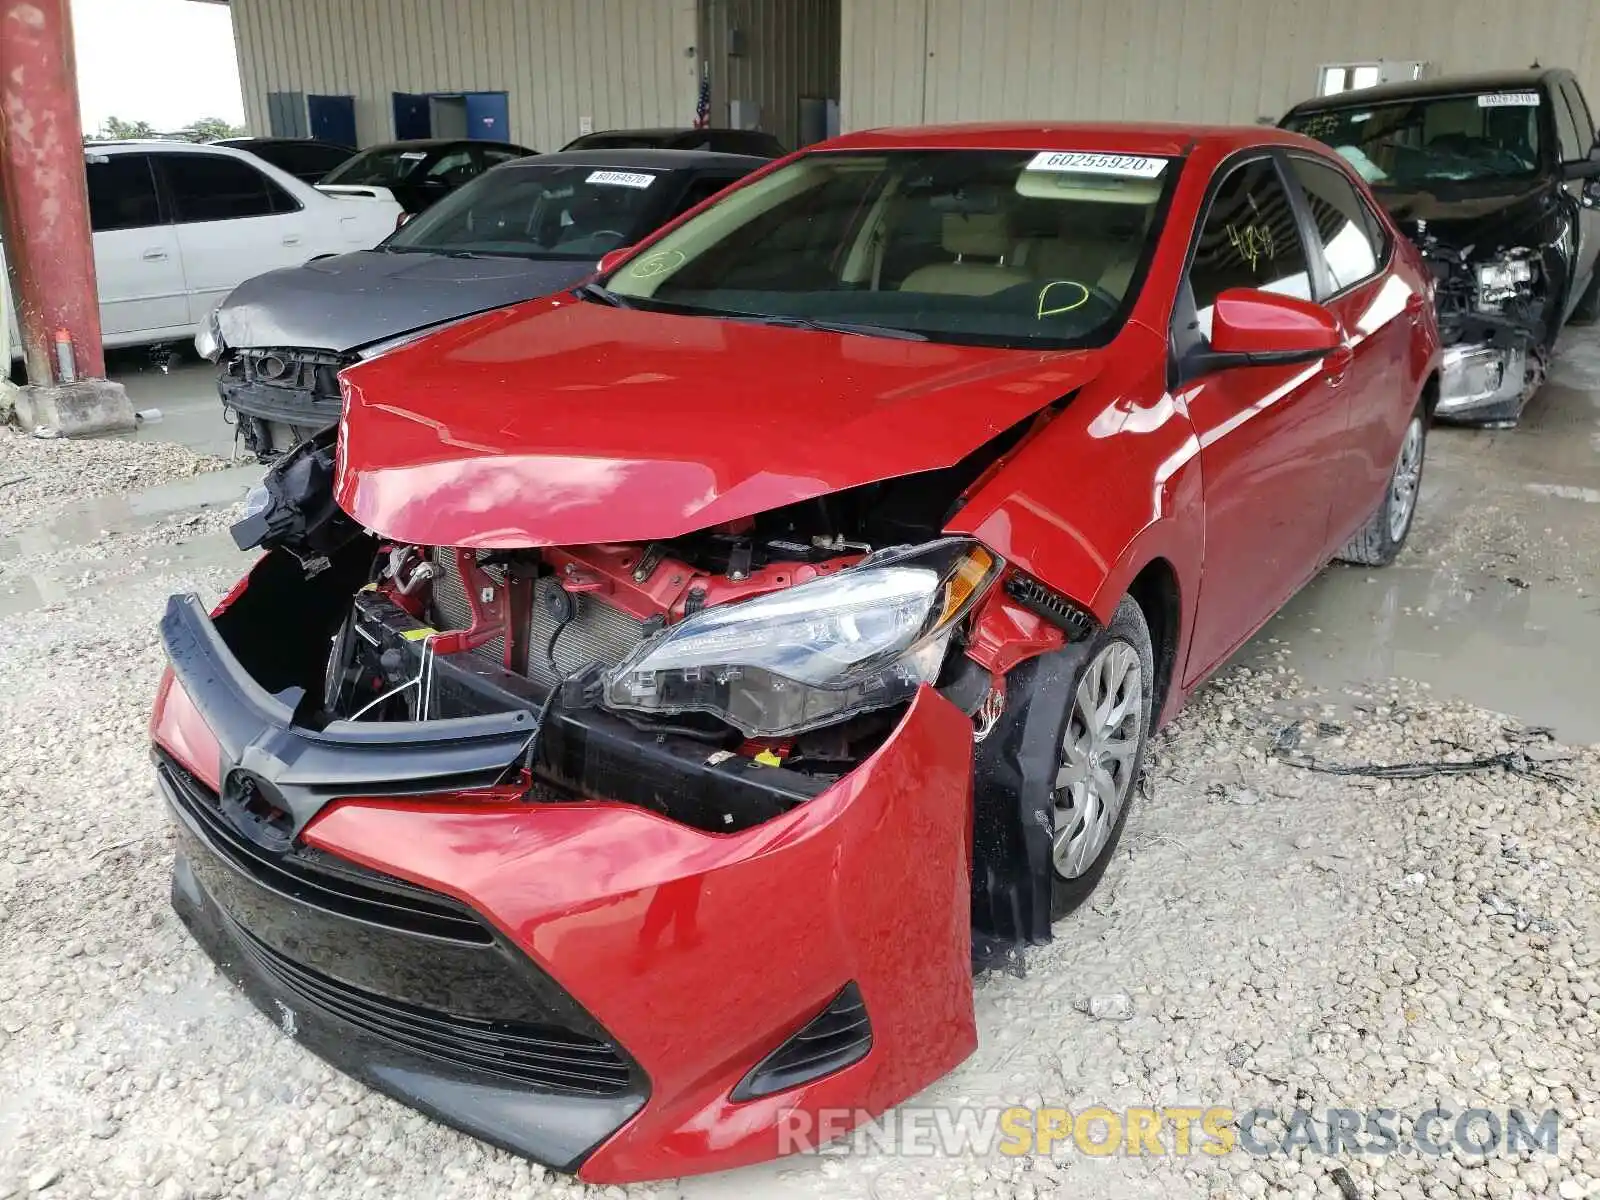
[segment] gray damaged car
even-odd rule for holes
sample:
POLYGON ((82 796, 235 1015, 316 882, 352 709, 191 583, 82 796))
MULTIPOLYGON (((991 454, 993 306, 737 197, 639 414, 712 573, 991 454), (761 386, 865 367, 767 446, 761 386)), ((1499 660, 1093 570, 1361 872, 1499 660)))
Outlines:
POLYGON ((748 156, 669 150, 614 150, 559 153, 523 159, 495 168, 411 220, 373 250, 333 256, 251 278, 234 290, 195 339, 199 353, 217 363, 220 399, 247 448, 263 459, 273 458, 340 417, 339 370, 458 319, 563 290, 592 274, 601 255, 635 242, 768 161, 748 156))

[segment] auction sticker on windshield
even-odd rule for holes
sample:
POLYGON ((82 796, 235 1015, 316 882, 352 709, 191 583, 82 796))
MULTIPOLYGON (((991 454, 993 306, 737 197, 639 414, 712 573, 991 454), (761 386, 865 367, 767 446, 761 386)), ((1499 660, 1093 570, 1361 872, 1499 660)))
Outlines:
POLYGON ((1484 108, 1495 107, 1537 107, 1541 103, 1538 92, 1509 92, 1501 93, 1481 94, 1477 96, 1477 105, 1484 108))
POLYGON ((586 178, 587 183, 611 186, 619 186, 643 189, 651 186, 655 178, 654 174, 609 170, 597 170, 590 173, 586 178))
POLYGON ((1148 179, 1156 178, 1167 164, 1165 159, 1141 156, 1083 152, 1040 152, 1027 164, 1026 171, 1054 171, 1148 179))

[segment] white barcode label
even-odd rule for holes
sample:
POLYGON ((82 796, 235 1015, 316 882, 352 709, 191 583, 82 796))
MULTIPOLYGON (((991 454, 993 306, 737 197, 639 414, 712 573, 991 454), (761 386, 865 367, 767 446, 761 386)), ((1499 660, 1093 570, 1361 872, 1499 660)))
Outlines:
POLYGON ((1495 107, 1537 107, 1540 103, 1540 95, 1536 92, 1509 92, 1501 93, 1481 94, 1477 96, 1477 105, 1484 108, 1495 107))
POLYGON ((599 185, 628 187, 641 189, 650 187, 656 177, 652 174, 610 170, 595 170, 586 177, 586 182, 599 185))
POLYGON ((1152 179, 1160 175, 1166 164, 1166 159, 1142 156, 1084 152, 1039 152, 1027 165, 1026 169, 1032 171, 1054 171, 1133 178, 1152 179))

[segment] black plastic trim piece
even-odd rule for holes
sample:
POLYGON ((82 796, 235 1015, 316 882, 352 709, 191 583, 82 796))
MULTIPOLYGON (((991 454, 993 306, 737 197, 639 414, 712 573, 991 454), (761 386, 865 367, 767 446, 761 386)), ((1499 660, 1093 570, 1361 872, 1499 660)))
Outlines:
MULTIPOLYGON (((546 1038, 498 1023, 473 1023, 446 1016, 442 1020, 459 1034, 468 1032, 461 1057, 441 1054, 437 1037, 391 1036, 384 1023, 416 1006, 378 1000, 372 1013, 353 1003, 345 987, 339 1003, 328 1003, 304 964, 277 951, 278 958, 265 957, 260 947, 268 944, 258 931, 249 932, 219 904, 194 867, 206 850, 202 845, 181 840, 172 883, 172 904, 187 928, 217 965, 276 1026, 337 1069, 445 1123, 492 1144, 564 1172, 576 1172, 594 1150, 636 1115, 649 1097, 648 1080, 632 1062, 626 1091, 604 1095, 536 1086, 515 1077, 482 1050, 508 1031, 514 1038, 505 1047, 522 1054, 546 1038), (483 1041, 483 1024, 492 1024, 502 1032, 483 1041)), ((348 939, 361 936, 357 923, 346 921, 348 939)), ((572 1046, 562 1046, 557 1056, 571 1058, 572 1046)), ((577 1073, 586 1077, 596 1073, 586 1065, 577 1073)), ((607 1073, 607 1092, 615 1087, 607 1073)))
POLYGON ((871 1050, 873 1039, 871 1023, 858 985, 851 980, 820 1013, 752 1069, 731 1092, 730 1097, 734 1102, 744 1102, 791 1089, 838 1071, 863 1059, 871 1050))
POLYGON ((282 697, 269 694, 245 671, 223 641, 196 596, 171 596, 159 630, 175 675, 217 739, 223 760, 219 765, 225 793, 235 772, 245 772, 253 787, 267 792, 270 803, 290 816, 289 838, 297 835, 332 798, 353 795, 418 795, 490 785, 501 780, 526 748, 537 726, 535 713, 525 709, 449 720, 422 722, 334 722, 319 730, 294 724, 294 707, 282 697))
POLYGON ((1071 641, 1080 641, 1092 635, 1100 624, 1093 615, 1030 576, 1014 572, 1005 583, 1006 593, 1024 607, 1043 617, 1064 630, 1071 641))

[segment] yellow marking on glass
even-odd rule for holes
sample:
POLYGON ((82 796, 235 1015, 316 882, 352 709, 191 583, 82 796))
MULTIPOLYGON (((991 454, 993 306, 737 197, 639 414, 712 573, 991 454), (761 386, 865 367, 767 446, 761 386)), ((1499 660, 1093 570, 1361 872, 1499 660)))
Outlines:
POLYGON ((1037 319, 1064 314, 1075 310, 1086 303, 1090 295, 1090 289, 1080 282, 1069 280, 1057 280, 1047 284, 1041 290, 1038 297, 1037 319), (1080 293, 1072 302, 1047 307, 1047 298, 1053 288, 1064 287, 1077 288, 1080 293))

